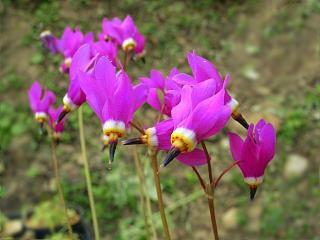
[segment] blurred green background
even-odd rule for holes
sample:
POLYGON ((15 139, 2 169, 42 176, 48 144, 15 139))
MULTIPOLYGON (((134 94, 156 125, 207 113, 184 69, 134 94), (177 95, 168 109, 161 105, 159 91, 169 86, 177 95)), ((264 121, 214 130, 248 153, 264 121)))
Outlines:
MULTIPOLYGON (((320 239, 319 163, 320 121, 320 0, 292 1, 288 0, 188 1, 136 1, 132 0, 112 1, 69 0, 65 1, 17 1, 1 0, 0 5, 1 28, 0 47, 1 53, 0 64, 0 205, 2 213, 7 213, 33 207, 43 200, 50 199, 54 193, 52 178, 49 142, 39 135, 38 129, 28 105, 27 90, 34 80, 38 80, 58 95, 61 101, 68 84, 68 79, 57 71, 61 57, 46 54, 41 48, 39 37, 41 31, 49 29, 59 37, 66 25, 79 26, 82 31, 100 31, 102 18, 118 16, 122 18, 130 13, 147 39, 147 49, 146 64, 133 63, 128 70, 136 82, 138 76, 147 76, 152 68, 161 70, 166 74, 174 65, 182 71, 189 71, 185 56, 191 50, 213 61, 222 74, 231 73, 230 90, 241 103, 241 111, 251 123, 263 117, 274 124, 278 132, 277 155, 267 170, 264 181, 258 192, 254 202, 249 201, 248 190, 238 169, 233 169, 222 181, 216 193, 217 220, 222 239, 320 239)), ((134 164, 129 150, 120 146, 112 171, 106 171, 103 160, 108 157, 100 151, 101 126, 87 105, 85 111, 85 121, 90 164, 94 180, 94 192, 103 239, 146 239, 143 218, 139 204, 138 179, 134 171, 134 164)), ((160 173, 166 207, 170 208, 169 221, 174 239, 211 239, 211 224, 205 198, 192 171, 187 167, 176 161, 160 173)), ((82 208, 86 217, 90 220, 90 214, 81 162, 76 113, 67 122, 63 142, 58 148, 65 193, 68 203, 82 208)), ((209 148, 213 158, 215 176, 232 162, 225 132, 229 130, 245 133, 236 123, 229 121, 226 131, 215 137, 209 148)), ((149 163, 145 148, 140 148, 153 210, 157 212, 156 195, 149 163)), ((137 117, 144 120, 149 125, 156 114, 146 106, 137 117)), ((155 216, 159 238, 162 238, 160 217, 155 216)), ((200 172, 207 173, 204 166, 200 172)))

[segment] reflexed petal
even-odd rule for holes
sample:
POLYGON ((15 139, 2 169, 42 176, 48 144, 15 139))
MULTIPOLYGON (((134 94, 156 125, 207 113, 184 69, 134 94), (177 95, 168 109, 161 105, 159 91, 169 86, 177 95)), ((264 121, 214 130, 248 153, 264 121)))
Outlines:
POLYGON ((164 90, 165 82, 165 78, 161 72, 157 70, 151 70, 150 73, 150 79, 152 82, 150 85, 150 87, 158 88, 164 90))
POLYGON ((190 66, 192 70, 193 75, 196 81, 199 82, 212 78, 218 81, 221 81, 221 78, 218 72, 213 64, 206 59, 199 56, 194 52, 192 52, 188 54, 188 61, 190 66))
POLYGON ((240 136, 236 135, 238 134, 233 133, 229 132, 231 133, 228 133, 230 148, 230 150, 232 154, 233 159, 236 161, 240 161, 242 156, 241 152, 242 152, 243 143, 244 143, 240 136))
POLYGON ((110 61, 105 57, 103 56, 98 59, 94 68, 94 74, 96 82, 99 87, 101 92, 105 93, 106 95, 111 96, 113 95, 116 89, 117 84, 116 73, 116 69, 110 61))
POLYGON ((181 127, 185 127, 193 130, 196 132, 198 141, 203 140, 209 137, 214 134, 218 131, 222 129, 227 122, 231 114, 231 109, 224 105, 224 99, 225 91, 223 88, 219 93, 199 103, 193 111, 191 115, 185 121, 180 124, 181 127))
POLYGON ((191 98, 192 88, 189 86, 187 85, 183 87, 181 93, 181 99, 179 103, 172 109, 171 114, 172 118, 174 122, 175 127, 176 127, 185 119, 189 116, 192 110, 191 108, 192 104, 192 96, 191 98))
POLYGON ((176 82, 177 84, 182 85, 192 85, 197 83, 193 77, 188 74, 183 73, 179 73, 175 75, 172 78, 172 80, 176 82))
POLYGON ((150 88, 148 93, 147 102, 150 106, 159 111, 161 111, 162 105, 159 99, 158 93, 158 89, 154 88, 150 88))
POLYGON ((28 92, 29 98, 30 106, 33 112, 36 112, 38 107, 38 104, 40 100, 42 92, 41 86, 38 81, 35 81, 30 88, 28 92))
POLYGON ((178 160, 184 164, 190 166, 198 166, 203 165, 207 163, 206 156, 203 150, 199 149, 200 148, 196 148, 191 152, 183 153, 178 156, 177 159, 178 160))
MULTIPOLYGON (((245 177, 258 177, 263 175, 264 170, 264 166, 262 166, 258 158, 259 150, 259 148, 255 143, 252 137, 249 133, 249 131, 248 130, 248 135, 244 142, 242 150, 242 157, 243 162, 239 163, 239 166, 244 174, 245 177)), ((253 128, 252 124, 249 128, 253 128)))
POLYGON ((260 143, 261 139, 260 138, 261 132, 263 128, 266 124, 266 123, 262 118, 256 125, 254 131, 254 136, 256 143, 260 143))
POLYGON ((262 129, 260 135, 260 147, 259 158, 261 162, 261 164, 267 164, 274 156, 275 152, 276 138, 276 134, 274 129, 272 125, 270 124, 266 124, 262 129))
POLYGON ((170 140, 171 134, 173 131, 173 123, 172 119, 170 119, 162 121, 155 125, 156 133, 158 140, 158 149, 161 150, 168 150, 171 148, 171 144, 170 140))
POLYGON ((214 95, 214 94, 216 90, 216 81, 213 79, 209 79, 207 80, 197 84, 193 87, 192 96, 192 108, 194 109, 198 103, 214 95))
POLYGON ((70 68, 70 79, 71 79, 75 78, 79 71, 84 71, 86 67, 90 60, 91 54, 90 44, 86 44, 82 46, 76 51, 76 52, 73 57, 72 60, 70 68))
POLYGON ((130 37, 131 37, 136 33, 137 29, 133 21, 133 20, 129 14, 123 21, 121 25, 121 27, 124 31, 124 36, 125 38, 130 37))
POLYGON ((134 111, 135 111, 143 105, 146 101, 148 93, 148 89, 145 84, 139 83, 141 84, 135 85, 133 89, 134 95, 134 111))
POLYGON ((112 98, 110 98, 110 102, 113 104, 110 106, 110 115, 113 120, 117 120, 122 121, 127 125, 130 120, 132 119, 134 111, 133 110, 133 105, 134 95, 130 80, 125 72, 121 72, 118 77, 119 85, 112 98))
POLYGON ((79 81, 81 89, 85 94, 86 96, 86 100, 92 109, 97 115, 100 119, 102 122, 102 110, 107 98, 107 95, 101 91, 100 87, 97 83, 96 79, 92 78, 89 74, 85 73, 80 73, 79 76, 79 81))

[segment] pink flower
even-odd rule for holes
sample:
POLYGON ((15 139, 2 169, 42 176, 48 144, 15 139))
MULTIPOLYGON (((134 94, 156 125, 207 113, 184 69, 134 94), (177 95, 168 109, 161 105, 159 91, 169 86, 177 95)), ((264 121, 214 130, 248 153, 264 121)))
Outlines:
POLYGON ((99 40, 116 42, 115 41, 117 40, 112 37, 118 35, 117 28, 121 26, 122 22, 118 17, 116 17, 110 20, 106 18, 105 17, 102 21, 102 31, 103 32, 99 33, 99 40))
POLYGON ((112 21, 104 20, 103 25, 103 32, 112 39, 114 39, 122 48, 126 53, 133 51, 138 55, 143 55, 145 50, 145 40, 142 34, 139 32, 132 19, 129 15, 121 22, 121 20, 117 18, 113 19, 112 21))
MULTIPOLYGON (((175 74, 172 78, 177 84, 181 86, 188 85, 192 86, 194 85, 210 79, 211 83, 215 93, 219 92, 223 87, 223 82, 229 82, 230 78, 229 74, 226 75, 224 81, 223 79, 215 67, 213 63, 206 59, 198 55, 194 51, 189 53, 187 56, 189 65, 192 71, 192 76, 188 74, 184 73, 179 73, 175 74)), ((225 100, 224 98, 225 103, 229 105, 232 111, 232 113, 236 113, 239 103, 233 98, 229 94, 227 90, 225 93, 225 100)))
POLYGON ((239 166, 242 173, 244 177, 245 182, 249 185, 250 189, 250 195, 251 199, 253 199, 258 185, 262 182, 265 170, 268 164, 273 158, 275 153, 276 135, 275 131, 273 127, 270 123, 266 123, 262 118, 254 128, 254 124, 250 124, 247 136, 245 140, 243 140, 237 135, 233 133, 229 133, 230 147, 233 158, 235 161, 239 161, 239 166))
POLYGON ((50 31, 46 30, 47 31, 43 31, 40 35, 40 39, 42 43, 44 49, 48 50, 52 53, 54 54, 58 53, 59 49, 58 48, 58 40, 50 31))
POLYGON ((49 124, 53 131, 53 138, 57 141, 59 141, 61 133, 63 132, 64 128, 65 118, 58 123, 57 122, 58 118, 61 113, 64 107, 60 106, 59 107, 55 109, 54 107, 50 107, 48 112, 49 116, 49 124))
POLYGON ((104 56, 108 58, 113 64, 115 67, 117 64, 116 62, 118 50, 115 44, 116 43, 114 43, 110 41, 108 42, 101 40, 98 41, 92 44, 92 55, 94 56, 98 54, 100 55, 98 56, 104 56))
MULTIPOLYGON (((224 101, 226 93, 225 87, 226 87, 228 81, 225 81, 220 91, 216 93, 216 86, 214 83, 215 79, 209 79, 192 86, 186 85, 182 88, 180 103, 173 108, 171 114, 174 125, 174 130, 171 135, 171 143, 172 147, 162 165, 163 166, 167 165, 177 156, 182 153, 194 152, 198 143, 218 133, 225 125, 229 119, 231 114, 231 109, 224 101)), ((197 166, 206 163, 205 158, 201 162, 197 162, 197 166)), ((188 165, 196 165, 193 161, 185 162, 190 164, 188 165)))
POLYGON ((35 81, 30 88, 28 94, 29 94, 29 98, 30 106, 32 111, 35 115, 35 119, 40 123, 42 124, 46 121, 48 120, 48 115, 49 107, 56 102, 56 98, 54 94, 54 93, 48 90, 42 90, 41 86, 38 81, 35 81))
POLYGON ((93 43, 94 38, 93 33, 87 33, 85 36, 77 27, 74 32, 70 27, 66 27, 62 35, 61 39, 58 40, 58 48, 60 53, 63 54, 64 58, 64 62, 61 64, 60 68, 61 72, 66 73, 67 73, 71 65, 73 56, 80 47, 81 46, 86 43, 93 43))
MULTIPOLYGON (((123 145, 144 144, 150 148, 156 150, 169 150, 171 147, 170 136, 174 129, 174 124, 172 119, 167 119, 156 124, 154 127, 148 128, 145 130, 145 134, 138 138, 134 138, 122 141, 123 145)), ((177 156, 177 159, 184 164, 191 166, 203 165, 206 161, 206 157, 204 151, 196 148, 191 152, 185 152, 177 156)))
POLYGON ((173 78, 177 83, 184 85, 189 84, 187 85, 194 84, 210 79, 214 79, 217 90, 221 90, 223 83, 223 81, 219 73, 215 67, 211 62, 204 58, 198 55, 197 55, 194 50, 193 52, 188 53, 187 57, 189 65, 192 71, 193 76, 183 73, 175 75, 173 78))
POLYGON ((126 73, 122 69, 116 74, 116 69, 110 61, 105 57, 100 57, 97 61, 92 75, 86 74, 82 74, 80 83, 82 91, 85 93, 87 102, 99 118, 101 122, 103 130, 103 141, 105 146, 110 145, 110 161, 113 161, 115 149, 119 138, 122 138, 125 134, 126 129, 133 117, 134 112, 143 104, 146 98, 147 90, 143 84, 139 84, 135 86, 132 86, 131 81, 126 73))
POLYGON ((70 83, 66 94, 63 99, 63 110, 60 114, 59 119, 58 117, 58 122, 68 113, 75 110, 84 103, 86 99, 85 95, 81 89, 79 83, 79 76, 86 71, 89 75, 91 69, 94 64, 95 58, 91 58, 91 49, 90 45, 86 44, 81 46, 74 56, 70 69, 69 75, 70 83))
POLYGON ((168 77, 164 77, 160 71, 156 70, 150 70, 150 77, 140 77, 140 81, 146 85, 149 89, 148 93, 147 102, 150 106, 168 116, 171 116, 171 111, 173 107, 179 103, 180 97, 181 87, 172 80, 173 76, 179 73, 177 69, 173 68, 169 74, 168 77))

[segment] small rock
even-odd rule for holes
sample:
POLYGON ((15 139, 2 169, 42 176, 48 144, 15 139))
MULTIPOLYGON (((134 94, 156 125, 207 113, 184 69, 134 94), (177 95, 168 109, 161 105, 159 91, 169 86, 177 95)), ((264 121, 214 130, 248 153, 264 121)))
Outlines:
POLYGON ((236 208, 231 208, 223 215, 222 220, 223 224, 226 229, 233 229, 237 228, 238 224, 238 218, 239 210, 236 208))
POLYGON ((284 168, 284 173, 285 177, 290 178, 295 177, 299 177, 303 175, 307 169, 309 164, 307 159, 304 157, 300 155, 296 154, 292 154, 290 155, 289 155, 284 168))
POLYGON ((261 95, 266 96, 271 94, 271 89, 263 86, 258 86, 256 89, 257 93, 259 93, 261 95))
POLYGON ((256 204, 249 208, 248 211, 248 218, 250 219, 247 226, 249 231, 255 232, 259 232, 261 226, 261 222, 260 220, 262 212, 262 206, 261 202, 256 202, 256 204))
POLYGON ((229 149, 229 139, 226 137, 227 138, 223 138, 220 142, 221 147, 224 149, 229 149))
POLYGON ((13 220, 6 222, 4 228, 3 235, 4 237, 11 236, 22 231, 23 225, 21 221, 19 220, 13 220))
POLYGON ((243 76, 247 78, 248 79, 253 81, 259 79, 260 75, 257 71, 254 66, 249 65, 245 67, 242 72, 243 76))

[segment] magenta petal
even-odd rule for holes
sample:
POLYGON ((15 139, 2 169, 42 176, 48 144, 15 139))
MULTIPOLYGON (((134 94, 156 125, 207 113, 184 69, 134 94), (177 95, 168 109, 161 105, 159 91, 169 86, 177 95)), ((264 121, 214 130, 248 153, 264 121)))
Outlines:
POLYGON ((102 122, 102 110, 107 98, 106 94, 101 91, 99 86, 97 83, 96 79, 95 79, 88 74, 86 73, 80 73, 79 76, 79 81, 81 89, 85 94, 86 96, 86 100, 91 108, 96 114, 102 122))
POLYGON ((35 81, 30 88, 28 92, 29 98, 30 106, 33 112, 36 112, 37 110, 38 103, 40 100, 42 92, 41 86, 38 81, 35 81))
POLYGON ((177 84, 182 85, 191 85, 196 84, 196 83, 195 79, 191 76, 187 74, 183 73, 179 73, 175 75, 172 78, 172 80, 176 82, 177 84))
POLYGON ((240 136, 236 135, 238 134, 233 133, 229 132, 231 133, 228 133, 230 148, 230 150, 232 154, 233 159, 236 161, 240 161, 241 159, 242 153, 241 155, 243 145, 243 141, 240 136))
POLYGON ((150 88, 148 93, 147 102, 150 106, 159 111, 161 111, 162 105, 160 101, 158 96, 158 92, 159 90, 155 88, 150 88))
POLYGON ((259 150, 258 146, 255 144, 253 139, 248 132, 248 137, 245 139, 242 150, 242 155, 241 159, 243 160, 239 165, 239 166, 243 173, 245 177, 259 177, 263 175, 264 171, 265 165, 261 165, 261 164, 258 158, 259 150))
POLYGON ((261 162, 261 164, 267 164, 274 156, 275 152, 276 138, 276 134, 274 129, 272 125, 271 124, 267 124, 262 128, 259 141, 260 143, 260 147, 259 158, 261 162))
POLYGON ((56 121, 57 121, 59 116, 62 111, 63 107, 61 106, 59 106, 56 110, 54 107, 50 107, 48 112, 49 114, 49 123, 55 132, 59 133, 63 131, 64 129, 64 125, 66 118, 63 118, 57 125, 56 121))
POLYGON ((199 82, 206 80, 210 78, 213 78, 218 81, 222 81, 220 76, 214 65, 206 59, 199 56, 194 53, 196 52, 192 52, 188 54, 188 61, 193 73, 193 75, 196 81, 199 82))
POLYGON ((196 132, 198 141, 203 140, 213 135, 222 129, 227 122, 231 114, 230 108, 224 105, 224 99, 225 91, 223 88, 219 93, 199 103, 193 111, 189 118, 182 122, 180 126, 188 128, 193 130, 196 132))
POLYGON ((92 32, 87 33, 84 37, 83 42, 83 43, 92 44, 94 41, 94 33, 92 32))
POLYGON ((162 121, 155 125, 156 133, 156 135, 158 139, 158 150, 169 150, 171 147, 171 141, 170 143, 171 134, 173 131, 173 123, 172 119, 170 119, 162 121))
POLYGON ((207 163, 206 156, 203 150, 198 149, 200 148, 196 148, 191 152, 183 153, 178 156, 177 159, 178 160, 184 164, 190 166, 199 166, 203 165, 207 163))
POLYGON ((90 60, 91 54, 90 44, 86 44, 82 46, 76 51, 76 52, 73 57, 72 60, 70 68, 70 79, 71 79, 75 78, 78 72, 81 71, 85 71, 85 69, 90 60))
POLYGON ((174 122, 175 127, 179 125, 180 123, 181 122, 189 116, 192 110, 191 108, 192 104, 192 99, 191 95, 192 91, 192 87, 191 87, 187 85, 183 87, 181 91, 181 99, 179 103, 172 109, 171 114, 172 118, 174 122))
POLYGON ((208 79, 208 80, 201 82, 195 85, 194 85, 192 93, 192 108, 195 108, 197 104, 205 99, 209 98, 209 97, 213 96, 216 90, 216 81, 213 79, 208 79))
POLYGON ((98 59, 94 68, 94 72, 95 80, 97 81, 97 85, 100 87, 100 91, 108 95, 108 96, 112 96, 114 93, 116 89, 117 84, 116 73, 116 69, 110 61, 105 57, 103 56, 98 59))
POLYGON ((78 106, 83 105, 81 104, 85 102, 85 96, 82 90, 81 91, 79 80, 78 81, 79 76, 78 76, 73 79, 71 79, 67 93, 68 96, 74 104, 78 106))
POLYGON ((254 137, 256 142, 259 143, 260 143, 260 135, 263 128, 266 124, 266 123, 262 118, 256 125, 254 129, 254 137))
POLYGON ((138 54, 142 53, 144 51, 145 47, 145 39, 143 35, 137 31, 134 37, 134 38, 136 42, 135 53, 138 54))
POLYGON ((160 71, 156 70, 151 70, 150 73, 150 79, 152 80, 152 84, 150 84, 150 87, 158 88, 164 90, 165 82, 165 78, 160 71))
POLYGON ((127 125, 130 120, 132 119, 134 111, 133 107, 134 95, 130 80, 126 73, 122 72, 120 72, 118 76, 119 85, 118 86, 112 98, 109 98, 111 104, 110 105, 110 111, 109 113, 112 119, 122 121, 127 125))
POLYGON ((134 97, 134 111, 135 111, 142 106, 145 102, 147 98, 148 93, 148 89, 145 84, 139 83, 141 84, 135 85, 133 89, 134 97))
POLYGON ((136 33, 137 29, 133 21, 133 20, 129 14, 123 21, 121 27, 124 31, 124 37, 126 38, 131 37, 136 33))

